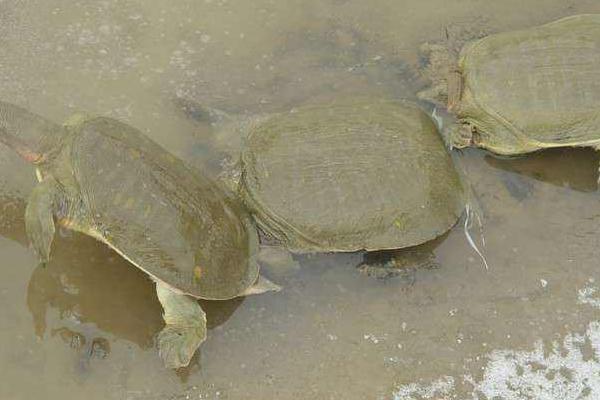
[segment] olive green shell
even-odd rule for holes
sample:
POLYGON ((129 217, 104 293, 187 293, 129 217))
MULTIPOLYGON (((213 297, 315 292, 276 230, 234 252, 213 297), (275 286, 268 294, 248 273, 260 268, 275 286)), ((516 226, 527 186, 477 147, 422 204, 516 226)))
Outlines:
POLYGON ((69 201, 81 201, 89 221, 74 221, 80 228, 104 241, 137 266, 152 276, 187 294, 206 299, 226 299, 235 297, 255 282, 258 276, 258 266, 255 259, 258 243, 256 229, 249 215, 236 199, 230 196, 206 177, 187 168, 182 162, 132 127, 108 118, 95 118, 86 122, 71 135, 70 143, 65 147, 66 157, 56 159, 52 168, 64 168, 69 163, 74 175, 79 193, 79 200, 74 197, 69 201))
POLYGON ((549 147, 570 146, 595 146, 600 143, 600 15, 577 15, 529 29, 491 35, 468 45, 462 50, 459 65, 463 78, 463 92, 456 110, 459 120, 473 127, 475 144, 503 154, 518 154, 549 147))
POLYGON ((242 153, 241 194, 253 212, 260 226, 294 251, 345 251, 391 249, 417 245, 441 235, 455 224, 464 207, 463 190, 456 170, 431 119, 416 106, 398 102, 367 99, 349 99, 337 103, 303 107, 288 113, 274 115, 254 127, 249 134, 242 153))

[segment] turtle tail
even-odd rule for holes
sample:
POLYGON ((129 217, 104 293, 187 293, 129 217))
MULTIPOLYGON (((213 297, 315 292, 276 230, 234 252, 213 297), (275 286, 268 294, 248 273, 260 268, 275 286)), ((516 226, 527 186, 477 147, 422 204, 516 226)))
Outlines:
POLYGON ((27 162, 33 163, 37 163, 45 159, 47 154, 51 151, 59 140, 65 130, 63 127, 48 120, 25 109, 10 103, 0 101, 0 142, 12 149, 27 162))

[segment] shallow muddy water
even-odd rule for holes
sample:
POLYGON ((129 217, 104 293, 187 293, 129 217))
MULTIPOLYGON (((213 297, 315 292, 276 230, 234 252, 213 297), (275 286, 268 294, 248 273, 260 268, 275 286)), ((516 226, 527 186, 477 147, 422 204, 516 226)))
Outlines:
MULTIPOLYGON (((592 151, 573 149, 550 151, 515 159, 498 158, 477 149, 458 154, 484 216, 485 255, 491 268, 486 271, 464 237, 461 225, 425 248, 433 254, 434 264, 382 282, 358 273, 363 254, 297 256, 298 267, 284 270, 266 269, 266 274, 285 288, 282 292, 226 302, 201 302, 208 314, 209 336, 188 368, 176 372, 163 369, 152 340, 163 324, 152 281, 105 246, 87 237, 61 230, 55 240, 53 259, 46 268, 39 267, 26 241, 23 219, 25 200, 34 183, 34 170, 0 147, 0 265, 0 399, 379 399, 553 399, 600 398, 600 239, 600 196, 596 185, 598 158, 592 151)), ((243 115, 286 110, 303 103, 354 93, 368 93, 410 100, 424 84, 415 71, 420 63, 418 48, 422 42, 443 40, 448 27, 471 27, 478 32, 494 32, 531 26, 573 14, 600 11, 597 0, 416 1, 303 0, 105 1, 34 1, 0 0, 0 97, 60 122, 75 110, 112 116, 134 125, 196 167, 218 174, 218 158, 207 146, 216 136, 210 127, 195 120, 174 101, 178 97, 243 115)))

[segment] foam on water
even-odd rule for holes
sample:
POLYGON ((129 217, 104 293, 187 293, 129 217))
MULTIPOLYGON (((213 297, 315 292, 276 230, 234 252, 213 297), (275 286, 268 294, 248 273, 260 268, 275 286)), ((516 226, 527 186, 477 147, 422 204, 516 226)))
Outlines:
MULTIPOLYGON (((600 361, 598 357, 600 350, 600 321, 591 321, 583 334, 569 333, 560 341, 554 341, 549 349, 540 339, 533 344, 533 350, 521 351, 507 349, 495 350, 487 355, 488 361, 482 378, 478 380, 468 373, 460 377, 444 376, 428 384, 412 383, 399 386, 393 394, 393 400, 430 399, 447 399, 466 398, 479 399, 484 395, 486 399, 520 400, 524 399, 551 400, 559 399, 564 400, 591 399, 600 397, 600 361), (471 389, 467 396, 462 395, 454 383, 460 381, 471 389), (592 356, 582 349, 587 345, 592 351, 592 356)), ((578 303, 600 309, 600 299, 593 297, 599 288, 590 283, 578 291, 578 303)))

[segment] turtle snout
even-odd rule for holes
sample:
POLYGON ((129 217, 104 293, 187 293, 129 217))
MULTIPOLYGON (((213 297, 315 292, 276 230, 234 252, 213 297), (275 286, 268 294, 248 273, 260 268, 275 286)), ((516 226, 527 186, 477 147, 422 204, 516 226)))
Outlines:
POLYGON ((452 136, 452 146, 456 148, 463 148, 475 145, 473 137, 473 132, 472 127, 468 124, 464 123, 457 128, 459 129, 455 129, 452 136))

